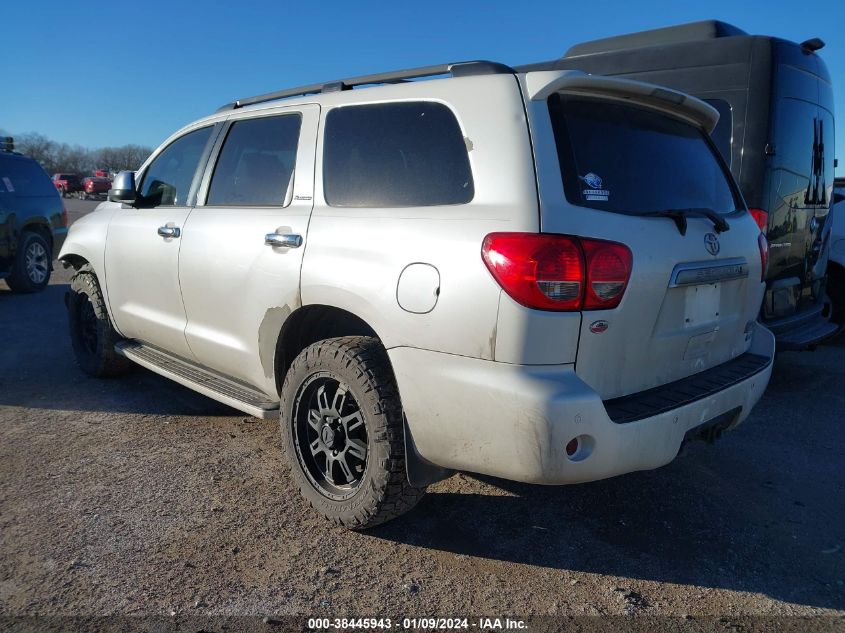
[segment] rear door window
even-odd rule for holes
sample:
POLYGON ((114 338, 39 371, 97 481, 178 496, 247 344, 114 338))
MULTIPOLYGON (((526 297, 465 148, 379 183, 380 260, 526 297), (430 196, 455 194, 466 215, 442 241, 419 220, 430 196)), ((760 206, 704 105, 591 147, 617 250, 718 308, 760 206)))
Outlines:
POLYGON ((213 173, 206 204, 210 206, 285 206, 290 203, 289 194, 292 190, 301 119, 298 114, 287 114, 280 116, 266 117, 237 121, 230 127, 213 173))
POLYGON ((339 107, 330 111, 326 119, 323 164, 324 194, 329 205, 337 207, 400 207, 466 204, 474 197, 474 186, 465 140, 455 116, 449 108, 441 103, 421 101, 339 107))
POLYGON ((566 97, 556 94, 549 98, 549 107, 566 198, 573 205, 628 214, 638 214, 677 209, 706 208, 719 213, 729 213, 741 206, 740 199, 712 143, 701 130, 679 119, 650 110, 612 102, 566 97))

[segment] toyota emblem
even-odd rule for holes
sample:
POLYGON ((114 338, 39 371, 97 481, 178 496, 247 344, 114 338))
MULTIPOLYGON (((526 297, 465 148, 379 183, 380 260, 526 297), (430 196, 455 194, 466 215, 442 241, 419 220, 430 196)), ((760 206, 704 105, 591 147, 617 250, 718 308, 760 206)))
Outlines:
POLYGON ((718 238, 715 234, 711 233, 707 233, 704 237, 705 246, 707 250, 710 254, 714 256, 718 255, 720 248, 720 244, 718 238))

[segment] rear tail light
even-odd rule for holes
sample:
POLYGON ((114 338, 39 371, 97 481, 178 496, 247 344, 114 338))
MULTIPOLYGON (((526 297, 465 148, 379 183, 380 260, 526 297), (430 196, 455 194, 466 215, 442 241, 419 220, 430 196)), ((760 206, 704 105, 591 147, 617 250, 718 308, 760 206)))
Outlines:
POLYGON ((515 301, 529 308, 556 311, 576 311, 614 308, 619 304, 629 281, 632 264, 631 252, 626 246, 616 243, 568 236, 525 233, 492 233, 485 237, 482 247, 483 260, 498 283, 515 301))
POLYGON ((632 266, 632 258, 630 250, 624 245, 615 243, 591 240, 581 240, 581 244, 585 254, 587 274, 586 290, 584 304, 584 309, 602 309, 616 307, 620 302, 628 283, 632 266))
POLYGON ((752 216, 760 229, 763 233, 767 233, 768 214, 765 210, 754 208, 750 208, 749 212, 752 216))
POLYGON ((761 232, 758 236, 758 245, 760 253, 761 263, 761 281, 765 281, 767 275, 767 271, 769 255, 769 245, 766 236, 761 232))

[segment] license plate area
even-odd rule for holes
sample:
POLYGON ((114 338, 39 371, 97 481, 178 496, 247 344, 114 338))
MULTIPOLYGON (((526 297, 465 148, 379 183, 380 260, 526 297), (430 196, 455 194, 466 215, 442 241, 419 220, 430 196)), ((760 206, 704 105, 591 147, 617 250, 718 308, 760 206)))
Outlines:
POLYGON ((687 286, 684 290, 685 294, 684 309, 684 327, 697 329, 704 325, 716 323, 719 319, 721 302, 721 283, 703 285, 687 286))

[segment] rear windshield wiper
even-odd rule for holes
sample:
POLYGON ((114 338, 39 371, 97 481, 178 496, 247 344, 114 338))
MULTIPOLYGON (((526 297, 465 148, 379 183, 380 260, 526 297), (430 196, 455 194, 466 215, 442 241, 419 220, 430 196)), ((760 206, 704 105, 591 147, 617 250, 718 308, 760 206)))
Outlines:
POLYGON ((705 217, 712 221, 715 229, 717 233, 728 231, 730 227, 727 221, 722 216, 711 209, 707 208, 684 208, 680 209, 670 209, 652 212, 647 212, 639 215, 646 217, 666 217, 675 221, 679 231, 682 236, 686 234, 688 217, 705 217))

